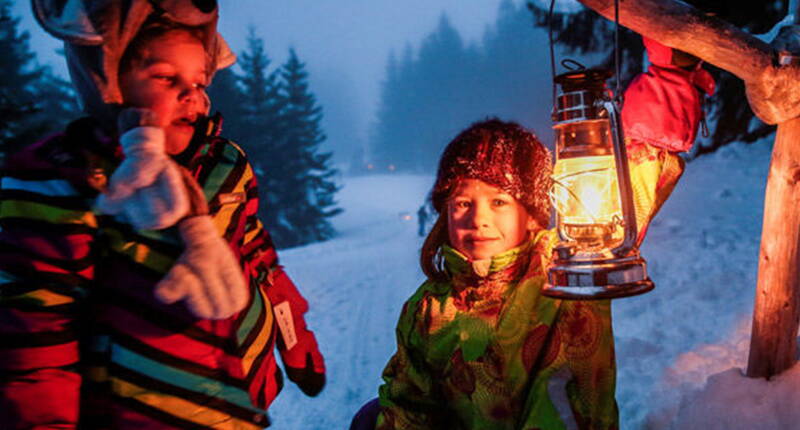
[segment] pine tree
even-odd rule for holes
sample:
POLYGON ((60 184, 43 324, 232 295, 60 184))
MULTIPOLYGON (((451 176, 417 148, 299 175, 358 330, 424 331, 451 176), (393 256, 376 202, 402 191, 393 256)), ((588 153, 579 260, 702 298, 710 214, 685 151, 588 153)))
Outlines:
MULTIPOLYGON (((398 161, 400 153, 398 145, 406 136, 396 134, 397 124, 404 120, 405 96, 401 88, 401 73, 400 66, 393 51, 390 51, 387 61, 386 70, 386 77, 382 83, 380 100, 377 115, 377 120, 370 137, 371 144, 370 167, 382 172, 388 165, 395 165, 398 161)), ((407 46, 408 57, 413 56, 410 52, 411 48, 407 46)))
MULTIPOLYGON (((596 64, 586 64, 585 67, 597 67, 615 70, 614 36, 615 24, 601 17, 588 8, 584 8, 575 13, 563 12, 554 12, 552 22, 553 43, 565 48, 568 53, 579 54, 583 56, 588 56, 592 54, 600 54, 601 58, 596 64)), ((621 26, 619 43, 620 49, 621 87, 625 88, 632 78, 641 72, 644 55, 644 49, 639 35, 621 26)), ((549 11, 533 2, 528 2, 528 8, 533 16, 534 25, 548 31, 550 30, 549 11)), ((567 71, 557 65, 557 74, 567 71)), ((559 62, 567 58, 555 58, 559 62)))
POLYGON ((244 105, 243 107, 244 94, 239 85, 239 79, 231 68, 227 68, 221 70, 216 73, 211 84, 208 88, 207 92, 211 101, 211 113, 220 112, 223 117, 223 133, 226 137, 238 142, 242 142, 242 138, 241 134, 244 129, 242 122, 244 118, 244 105))
POLYGON ((230 136, 238 136, 238 140, 248 154, 256 172, 261 197, 260 215, 275 239, 279 239, 284 228, 279 222, 282 209, 280 206, 281 196, 280 174, 283 156, 280 150, 285 146, 284 141, 285 128, 283 121, 282 112, 285 106, 285 100, 280 91, 278 70, 268 71, 271 62, 264 49, 263 40, 256 35, 254 27, 250 27, 247 38, 247 50, 241 53, 239 63, 241 74, 238 79, 241 90, 240 109, 236 110, 241 119, 235 120, 236 128, 230 136))
POLYGON ((479 60, 474 57, 476 50, 466 46, 446 15, 442 13, 436 29, 423 40, 416 56, 408 44, 399 62, 393 54, 387 60, 387 76, 382 86, 381 100, 370 144, 373 160, 378 172, 397 169, 418 172, 430 172, 434 170, 436 161, 444 146, 465 124, 474 119, 465 114, 466 106, 472 106, 474 82, 470 81, 474 69, 478 66, 479 60))
POLYGON ((31 143, 60 128, 75 116, 77 109, 74 93, 68 83, 54 76, 49 69, 36 65, 34 53, 29 48, 29 34, 18 30, 20 19, 11 15, 11 2, 7 0, 0 0, 0 53, 0 74, 3 78, 0 82, 0 152, 12 151, 23 145, 31 143))
POLYGON ((298 58, 294 49, 290 49, 289 58, 280 70, 284 101, 283 121, 285 132, 282 147, 278 149, 282 160, 279 174, 281 191, 278 203, 280 208, 276 231, 271 232, 280 246, 289 247, 327 239, 333 236, 334 230, 328 219, 341 212, 334 199, 335 192, 339 189, 332 179, 338 172, 330 166, 331 153, 319 153, 319 146, 326 138, 320 127, 322 116, 322 109, 317 104, 315 96, 310 92, 305 66, 298 58))
POLYGON ((322 112, 309 88, 308 75, 303 64, 292 49, 286 64, 270 71, 270 62, 262 41, 251 27, 247 40, 247 48, 240 56, 239 66, 241 71, 239 75, 224 70, 219 73, 209 91, 213 108, 222 111, 229 119, 225 119, 225 135, 236 139, 248 153, 257 176, 262 204, 260 215, 278 248, 285 248, 327 239, 335 233, 328 219, 342 211, 335 207, 334 195, 338 188, 332 179, 338 172, 330 166, 331 153, 320 153, 319 146, 326 139, 320 125, 322 112))

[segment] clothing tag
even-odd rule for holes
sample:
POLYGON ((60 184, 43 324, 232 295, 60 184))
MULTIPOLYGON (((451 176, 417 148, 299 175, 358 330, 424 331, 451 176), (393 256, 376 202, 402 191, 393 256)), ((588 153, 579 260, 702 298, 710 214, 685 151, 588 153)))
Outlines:
POLYGON ((273 307, 276 319, 287 350, 289 350, 298 342, 294 326, 290 305, 288 301, 285 301, 273 307))
POLYGON ((246 201, 246 194, 243 192, 235 192, 231 193, 227 193, 218 195, 217 200, 220 205, 235 203, 240 203, 246 201))

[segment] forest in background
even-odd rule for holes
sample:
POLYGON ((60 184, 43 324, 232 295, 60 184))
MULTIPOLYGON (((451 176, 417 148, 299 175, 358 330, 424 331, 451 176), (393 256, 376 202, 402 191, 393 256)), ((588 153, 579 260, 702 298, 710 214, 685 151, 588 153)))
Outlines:
MULTIPOLYGON (((389 53, 376 118, 370 134, 368 151, 360 162, 355 164, 378 172, 395 171, 434 173, 439 155, 448 141, 471 123, 491 116, 517 121, 535 131, 549 147, 552 136, 550 114, 552 104, 550 60, 548 36, 548 0, 525 3, 503 0, 499 3, 497 19, 486 31, 481 43, 466 44, 446 16, 442 16, 436 29, 421 40, 418 50, 409 45, 402 52, 389 53)), ((747 104, 742 81, 727 72, 710 65, 704 65, 717 80, 717 93, 706 100, 704 107, 709 133, 698 137, 698 143, 686 157, 692 159, 736 141, 752 143, 774 132, 774 127, 767 126, 755 117, 747 104)), ((588 8, 554 13, 552 28, 557 62, 569 58, 576 59, 588 67, 614 68, 614 25, 588 8)), ((742 4, 719 0, 687 0, 690 4, 754 34, 765 33, 786 15, 787 0, 772 0, 742 4)), ((620 33, 621 59, 621 89, 646 66, 643 44, 638 34, 623 28, 620 33)), ((568 71, 558 63, 557 73, 568 71)))

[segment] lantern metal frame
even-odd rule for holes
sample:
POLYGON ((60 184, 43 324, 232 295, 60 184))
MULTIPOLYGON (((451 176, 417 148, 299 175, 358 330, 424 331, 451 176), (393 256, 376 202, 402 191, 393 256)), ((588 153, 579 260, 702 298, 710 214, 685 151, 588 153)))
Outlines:
MULTIPOLYGON (((653 289, 654 285, 647 275, 646 263, 639 253, 636 243, 638 234, 628 162, 618 105, 608 94, 608 90, 594 90, 583 89, 563 92, 557 99, 557 108, 554 114, 554 127, 586 121, 608 120, 610 129, 624 233, 622 242, 614 248, 589 251, 581 251, 576 243, 563 236, 561 228, 557 228, 561 242, 554 248, 554 257, 548 272, 548 281, 543 289, 543 295, 561 299, 584 300, 619 298, 641 294, 653 289)), ((592 69, 562 74, 555 80, 563 84, 576 76, 603 83, 608 72, 592 69)), ((561 215, 556 211, 557 227, 561 225, 561 215)))

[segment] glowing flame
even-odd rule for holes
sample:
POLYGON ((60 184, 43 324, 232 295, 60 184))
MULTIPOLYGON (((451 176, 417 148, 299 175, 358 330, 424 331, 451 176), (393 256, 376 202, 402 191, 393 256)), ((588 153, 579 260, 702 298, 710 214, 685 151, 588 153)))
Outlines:
POLYGON ((560 223, 559 228, 569 237, 564 226, 606 226, 596 231, 609 231, 616 232, 612 235, 619 238, 622 232, 616 225, 616 220, 621 219, 621 211, 616 173, 613 155, 562 159, 557 162, 554 171, 554 186, 551 193, 553 203, 560 216, 560 223))

